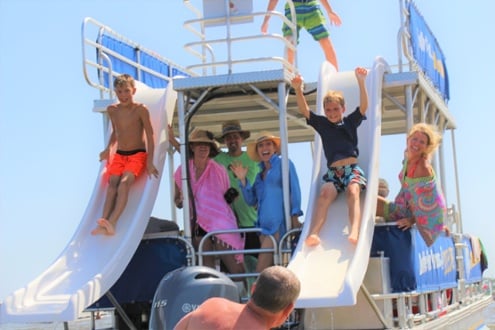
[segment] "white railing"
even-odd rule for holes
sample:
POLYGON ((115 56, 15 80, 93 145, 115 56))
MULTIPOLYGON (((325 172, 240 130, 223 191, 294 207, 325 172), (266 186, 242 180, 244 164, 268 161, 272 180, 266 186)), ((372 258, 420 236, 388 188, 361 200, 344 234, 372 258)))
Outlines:
POLYGON ((112 63, 111 57, 133 68, 137 75, 135 79, 142 81, 142 78, 145 73, 168 82, 171 81, 174 71, 178 71, 191 75, 195 75, 193 72, 150 50, 135 42, 128 39, 112 30, 111 28, 87 16, 83 21, 81 30, 83 70, 83 74, 86 81, 89 85, 99 90, 103 99, 103 94, 108 93, 111 99, 113 96, 113 86, 104 80, 108 76, 108 81, 112 81, 112 78, 124 72, 118 72, 112 63), (131 47, 135 52, 136 60, 131 59, 119 52, 109 48, 102 43, 103 36, 106 36, 120 42, 125 45, 131 47), (142 54, 145 54, 168 66, 169 72, 165 73, 159 72, 141 63, 142 54))
MULTIPOLYGON (((261 68, 286 68, 295 73, 296 65, 288 62, 284 54, 286 49, 290 49, 297 55, 296 38, 287 39, 280 34, 269 33, 265 34, 253 32, 260 31, 260 25, 254 25, 243 30, 248 32, 237 32, 241 35, 234 35, 234 25, 241 24, 250 24, 258 17, 272 16, 292 29, 293 37, 297 34, 295 9, 292 0, 287 0, 292 14, 292 22, 284 14, 276 11, 246 12, 233 13, 229 5, 229 0, 219 0, 218 8, 219 14, 206 17, 204 7, 202 12, 188 0, 184 0, 184 4, 197 18, 184 22, 184 27, 195 35, 200 40, 184 44, 184 49, 199 59, 199 63, 188 66, 190 70, 201 70, 202 75, 217 75, 220 68, 225 68, 225 73, 233 73, 234 69, 243 66, 256 65, 257 69, 261 68), (282 56, 273 56, 272 47, 263 47, 275 41, 283 51, 282 56), (253 50, 248 54, 235 55, 237 45, 253 50), (211 27, 220 27, 225 29, 224 34, 207 31, 211 27)), ((252 0, 246 0, 246 3, 252 2, 252 0)))

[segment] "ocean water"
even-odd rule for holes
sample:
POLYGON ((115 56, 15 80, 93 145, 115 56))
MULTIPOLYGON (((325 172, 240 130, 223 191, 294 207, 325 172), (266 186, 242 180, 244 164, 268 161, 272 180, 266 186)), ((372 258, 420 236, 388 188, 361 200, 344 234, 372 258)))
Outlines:
MULTIPOLYGON (((0 324, 0 330, 63 330, 65 329, 63 321, 56 323, 40 323, 18 324, 0 324)), ((76 320, 68 322, 68 330, 86 330, 91 329, 91 313, 84 313, 83 316, 76 320)), ((114 326, 112 315, 104 313, 101 313, 101 318, 95 321, 95 325, 96 329, 112 329, 114 326)))

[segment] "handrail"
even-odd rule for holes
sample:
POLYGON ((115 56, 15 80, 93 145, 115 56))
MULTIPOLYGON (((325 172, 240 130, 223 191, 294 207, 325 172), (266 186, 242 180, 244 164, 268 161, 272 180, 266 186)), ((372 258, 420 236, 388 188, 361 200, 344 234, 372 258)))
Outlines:
MULTIPOLYGON (((198 247, 196 254, 197 254, 198 262, 197 264, 201 266, 203 265, 203 256, 217 256, 237 254, 258 253, 273 253, 273 261, 274 265, 279 265, 278 254, 278 245, 276 239, 271 235, 267 235, 271 240, 273 244, 274 248, 245 249, 241 249, 237 250, 232 249, 217 251, 218 250, 209 251, 205 251, 204 248, 205 241, 213 236, 218 234, 235 233, 249 233, 254 232, 261 233, 261 228, 244 228, 240 229, 224 230, 214 231, 208 232, 201 240, 198 247)), ((248 273, 246 272, 241 274, 225 274, 232 278, 245 278, 250 277, 258 274, 248 273)))
MULTIPOLYGON (((187 69, 192 70, 201 69, 205 76, 209 69, 213 75, 217 75, 217 67, 226 67, 229 74, 232 73, 234 66, 238 67, 240 64, 255 63, 280 63, 283 68, 287 68, 293 72, 296 72, 296 66, 288 62, 284 56, 250 56, 249 59, 232 58, 232 44, 240 42, 273 39, 280 42, 284 49, 291 49, 295 55, 295 59, 297 59, 297 38, 288 39, 278 34, 256 34, 233 38, 230 34, 232 19, 241 20, 250 20, 256 17, 273 16, 277 17, 292 29, 294 37, 297 33, 297 28, 295 10, 292 0, 287 1, 293 18, 290 20, 282 13, 275 11, 271 11, 255 12, 244 15, 239 15, 231 16, 229 10, 226 10, 227 15, 223 17, 205 18, 197 8, 193 6, 190 0, 183 0, 186 7, 194 12, 197 18, 185 21, 183 26, 197 37, 200 41, 191 42, 184 45, 184 49, 200 60, 200 63, 188 66, 187 69), (206 26, 211 25, 218 25, 224 23, 227 29, 225 38, 215 39, 207 39, 206 34, 206 26), (216 45, 226 46, 227 53, 226 59, 217 60, 213 47, 214 43, 216 45), (198 30, 194 25, 200 25, 198 30)), ((228 0, 225 0, 226 8, 228 8, 228 0)))
POLYGON ((179 65, 170 60, 159 55, 155 52, 147 49, 139 44, 128 39, 114 31, 112 29, 90 17, 86 17, 83 21, 81 29, 82 55, 83 74, 86 81, 90 86, 98 89, 102 93, 112 93, 111 83, 106 86, 100 75, 100 79, 92 79, 89 69, 96 69, 96 72, 107 74, 111 77, 121 74, 113 67, 109 55, 124 63, 136 69, 138 81, 142 78, 143 72, 152 76, 171 83, 173 71, 176 70, 191 75, 197 75, 192 71, 179 65), (102 44, 102 36, 107 36, 125 44, 126 45, 133 48, 136 52, 137 61, 129 58, 109 48, 102 44), (144 65, 139 62, 142 54, 146 54, 155 59, 168 66, 169 72, 165 74, 157 71, 144 65), (105 58, 105 63, 101 63, 101 57, 105 58), (91 32, 95 32, 92 37, 91 32), (92 49, 93 51, 87 52, 92 49))
POLYGON ((284 263, 284 254, 288 254, 292 257, 292 249, 289 247, 292 242, 292 236, 302 232, 302 228, 294 228, 290 230, 289 230, 281 237, 279 241, 278 252, 279 253, 278 258, 280 264, 284 266, 286 266, 284 263))

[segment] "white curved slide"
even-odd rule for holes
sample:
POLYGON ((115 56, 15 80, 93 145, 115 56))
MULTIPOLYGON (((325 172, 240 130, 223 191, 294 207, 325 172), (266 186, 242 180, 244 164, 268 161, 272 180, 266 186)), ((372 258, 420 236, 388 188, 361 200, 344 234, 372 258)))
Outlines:
MULTIPOLYGON (((379 153, 381 130, 381 99, 383 75, 388 66, 383 59, 377 58, 368 74, 366 82, 368 91, 369 107, 366 114, 367 118, 358 129, 359 149, 359 164, 364 171, 368 181, 367 190, 361 194, 361 207, 362 217, 359 240, 356 246, 348 242, 347 237, 349 230, 348 210, 344 193, 340 194, 330 208, 324 225, 320 233, 321 244, 315 247, 308 247, 303 244, 307 235, 315 204, 322 182, 322 177, 327 171, 326 160, 319 135, 316 132, 313 156, 313 167, 310 193, 304 228, 288 268, 295 272, 301 281, 301 293, 296 303, 296 308, 313 308, 354 305, 368 265, 373 232, 379 176, 379 153)), ((316 106, 318 114, 323 114, 322 101, 324 94, 329 90, 341 90, 344 94, 346 105, 346 116, 359 105, 359 90, 354 71, 337 72, 331 64, 324 62, 321 67, 318 85, 318 94, 316 106)))
MULTIPOLYGON (((93 236, 89 233, 95 227, 97 219, 101 216, 107 188, 107 183, 104 177, 105 162, 102 162, 92 196, 78 228, 66 247, 56 260, 40 275, 24 287, 17 290, 5 299, 0 308, 0 323, 22 323, 68 321, 76 319, 85 308, 93 303, 108 291, 121 275, 132 257, 141 240, 151 214, 159 188, 160 178, 149 178, 146 173, 139 177, 131 188, 128 203, 118 223, 115 236, 93 236)), ((171 122, 177 97, 171 83, 167 89, 153 89, 136 81, 135 101, 146 104, 149 109, 155 137, 154 163, 159 171, 163 170, 168 144, 167 123, 171 122)))

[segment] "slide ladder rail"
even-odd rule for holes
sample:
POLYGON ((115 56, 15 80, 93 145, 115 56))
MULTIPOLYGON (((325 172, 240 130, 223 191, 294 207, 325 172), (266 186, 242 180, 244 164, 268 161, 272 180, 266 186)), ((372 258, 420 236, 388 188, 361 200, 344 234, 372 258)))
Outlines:
POLYGON ((125 73, 129 74, 137 80, 142 82, 148 86, 155 88, 165 88, 171 81, 174 76, 195 76, 194 72, 189 70, 127 38, 119 34, 107 26, 90 17, 86 17, 83 21, 81 31, 82 46, 83 72, 84 77, 87 83, 91 86, 98 89, 102 94, 107 93, 113 98, 113 88, 111 82, 115 76, 125 73))
POLYGON ((184 0, 184 4, 197 18, 188 20, 184 23, 184 27, 196 36, 200 40, 184 44, 184 49, 199 59, 199 63, 188 66, 190 70, 200 70, 202 75, 214 75, 234 72, 234 68, 255 68, 255 71, 273 69, 288 68, 294 73, 297 69, 286 60, 284 53, 285 49, 292 49, 297 56, 297 47, 295 38, 289 40, 280 34, 272 33, 264 34, 260 33, 254 34, 253 31, 260 31, 262 21, 254 19, 269 16, 277 19, 276 23, 285 23, 293 30, 293 36, 297 34, 294 5, 291 0, 287 1, 292 14, 293 20, 289 20, 283 12, 271 11, 265 11, 257 12, 253 11, 253 0, 202 0, 202 11, 189 0, 184 0), (252 28, 241 30, 236 29, 235 24, 253 24, 252 28), (224 27, 222 31, 210 29, 207 35, 207 28, 220 27, 224 27), (272 56, 278 52, 281 56, 272 56))

